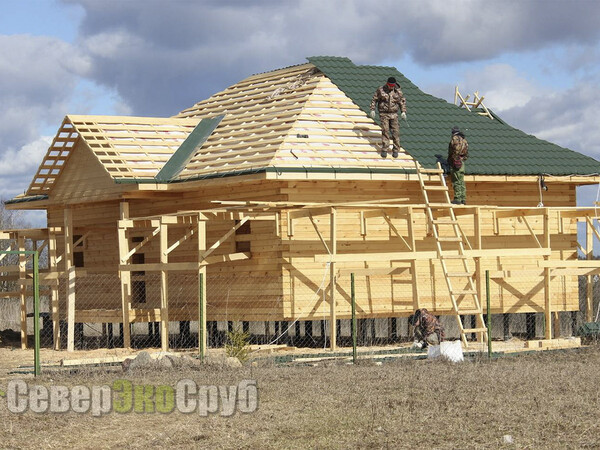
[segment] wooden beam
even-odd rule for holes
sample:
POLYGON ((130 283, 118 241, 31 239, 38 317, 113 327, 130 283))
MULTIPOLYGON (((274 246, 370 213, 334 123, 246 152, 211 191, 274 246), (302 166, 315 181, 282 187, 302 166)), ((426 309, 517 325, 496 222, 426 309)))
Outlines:
POLYGON ((382 268, 373 268, 351 269, 339 269, 337 272, 337 277, 338 279, 342 277, 347 276, 353 273, 358 276, 378 276, 395 275, 399 275, 411 271, 411 267, 386 267, 382 268))
MULTIPOLYGON (((122 312, 123 334, 123 348, 131 348, 130 329, 131 291, 131 272, 119 270, 119 276, 121 284, 122 312)), ((118 222, 118 236, 119 260, 126 263, 129 259, 127 255, 129 252, 129 242, 127 236, 127 226, 126 222, 129 217, 129 206, 128 202, 120 202, 120 219, 118 222)))
POLYGON ((75 268, 73 264, 73 212, 71 208, 65 208, 64 213, 64 228, 65 250, 64 254, 65 260, 65 270, 67 273, 67 352, 74 352, 75 312, 75 303, 76 299, 75 288, 76 279, 75 268))
POLYGON ((542 261, 538 261, 537 266, 543 268, 547 267, 554 268, 600 268, 600 260, 546 260, 542 261))
POLYGON ((317 234, 327 253, 332 254, 332 252, 328 246, 319 229, 312 215, 308 215, 311 223, 317 234))
MULTIPOLYGON (((416 260, 411 260, 410 263, 411 276, 413 295, 413 309, 415 311, 421 307, 420 302, 420 296, 418 278, 418 274, 416 260)), ((414 211, 412 207, 408 207, 407 211, 408 217, 407 219, 408 235, 411 250, 416 252, 416 244, 413 221, 414 211)), ((429 221, 427 221, 427 225, 429 226, 429 221)))
MULTIPOLYGON (((375 253, 367 254, 363 253, 359 254, 337 254, 334 258, 330 255, 315 255, 313 258, 314 262, 326 262, 330 261, 339 262, 350 262, 379 261, 383 260, 402 261, 438 259, 437 251, 419 251, 417 252, 403 252, 375 253)), ((499 257, 522 256, 539 256, 550 255, 551 249, 523 248, 516 249, 507 249, 465 250, 464 254, 467 258, 484 257, 499 257)), ((446 250, 445 255, 452 255, 452 252, 446 250)), ((453 253, 458 255, 458 251, 453 253)))
POLYGON ((531 216, 537 216, 546 214, 547 208, 515 208, 510 210, 502 210, 496 211, 496 218, 498 219, 505 218, 509 218, 531 216))
POLYGON ((176 263, 172 262, 164 263, 127 264, 122 264, 118 267, 120 271, 126 271, 130 272, 135 271, 191 271, 195 272, 207 265, 240 260, 246 260, 251 258, 251 253, 245 252, 234 253, 221 255, 213 255, 206 258, 200 262, 186 262, 176 263))
MULTIPOLYGON (((25 289, 20 289, 20 311, 21 333, 21 348, 26 350, 27 346, 27 298, 25 289)), ((19 263, 19 279, 26 279, 26 257, 23 253, 18 255, 19 263)), ((25 238, 22 236, 18 236, 17 241, 19 251, 25 251, 25 238)))
MULTIPOLYGON (((53 346, 54 350, 60 350, 60 327, 59 294, 59 288, 58 283, 51 285, 51 308, 53 332, 53 346)), ((57 260, 57 246, 56 233, 50 231, 48 239, 48 268, 51 273, 58 273, 57 260)), ((44 278, 41 275, 40 278, 44 278)))
MULTIPOLYGON (((593 322, 593 277, 588 275, 586 282, 586 301, 585 312, 586 322, 593 322)), ((591 263, 593 259, 593 222, 586 218, 586 257, 591 263)))
MULTIPOLYGON (((550 268, 546 267, 544 270, 544 292, 545 306, 544 310, 545 316, 545 333, 546 339, 552 339, 552 329, 553 325, 552 316, 551 291, 551 283, 550 268)), ((548 208, 544 208, 543 225, 544 247, 550 249, 550 220, 548 208)), ((549 258, 549 254, 543 258, 547 261, 549 258)))
MULTIPOLYGON (((198 280, 202 275, 203 283, 199 287, 198 295, 199 307, 199 321, 198 330, 199 353, 201 357, 203 357, 208 344, 207 321, 207 299, 206 295, 207 291, 207 281, 206 272, 207 274, 206 264, 202 264, 198 269, 198 280)), ((207 245, 206 221, 199 220, 197 224, 197 236, 198 240, 197 244, 198 258, 206 251, 207 245)), ((197 262, 205 262, 206 260, 202 261, 200 258, 197 262)))
MULTIPOLYGON (((161 347, 162 351, 168 351, 169 345, 169 337, 168 302, 168 270, 160 270, 161 288, 160 294, 161 314, 161 347)), ((161 220, 160 232, 159 236, 160 240, 160 262, 166 265, 168 262, 168 225, 166 221, 163 224, 161 220)))
MULTIPOLYGON (((330 265, 330 341, 330 350, 335 351, 337 347, 337 342, 336 340, 337 334, 336 301, 335 296, 337 285, 335 273, 335 262, 331 260, 330 265)), ((336 208, 332 207, 330 210, 330 234, 331 256, 335 258, 337 251, 337 233, 336 208)))
POLYGON ((141 248, 160 232, 160 226, 157 226, 152 232, 149 236, 147 236, 132 249, 125 255, 124 255, 122 260, 121 258, 121 264, 125 264, 126 261, 141 248))
POLYGON ((207 250, 200 256, 199 260, 203 260, 205 259, 224 242, 232 235, 243 225, 251 218, 247 215, 237 224, 222 237, 218 240, 207 250))

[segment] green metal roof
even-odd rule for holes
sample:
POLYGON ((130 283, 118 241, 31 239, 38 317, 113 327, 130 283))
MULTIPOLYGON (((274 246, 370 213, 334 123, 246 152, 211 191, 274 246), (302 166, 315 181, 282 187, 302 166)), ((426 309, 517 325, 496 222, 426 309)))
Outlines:
POLYGON ((225 116, 221 115, 215 117, 202 119, 181 145, 166 163, 156 176, 155 180, 159 182, 167 182, 172 180, 182 171, 219 124, 225 116))
POLYGON ((400 119, 401 143, 405 150, 425 166, 435 166, 437 154, 446 159, 451 127, 457 125, 465 134, 469 143, 469 157, 466 168, 469 174, 486 175, 535 175, 539 174, 562 175, 586 175, 600 173, 600 161, 535 137, 510 126, 493 113, 494 119, 467 110, 423 92, 394 67, 357 65, 347 58, 341 57, 320 56, 307 58, 349 97, 358 106, 368 114, 370 102, 376 89, 392 75, 398 81, 407 100, 408 124, 400 119))

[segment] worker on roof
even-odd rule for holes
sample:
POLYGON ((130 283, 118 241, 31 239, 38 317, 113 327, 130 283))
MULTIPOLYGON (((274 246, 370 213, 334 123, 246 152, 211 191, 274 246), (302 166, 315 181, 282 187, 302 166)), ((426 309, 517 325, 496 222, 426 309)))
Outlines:
POLYGON ((442 325, 438 319, 425 308, 415 310, 415 314, 410 316, 408 320, 409 324, 413 326, 413 331, 414 339, 413 348, 425 348, 429 345, 438 345, 444 340, 444 330, 442 325))
POLYGON ((465 168, 465 162, 468 157, 468 143, 464 135, 457 126, 453 126, 451 133, 451 139, 448 148, 448 161, 450 176, 454 191, 454 199, 451 203, 466 205, 466 188, 464 180, 465 168))
POLYGON ((372 99, 370 106, 371 113, 370 114, 371 118, 375 119, 375 107, 377 106, 380 118, 382 134, 381 156, 385 159, 389 147, 390 137, 390 131, 393 142, 392 155, 394 158, 398 158, 398 153, 400 149, 400 142, 398 116, 398 111, 401 110, 401 117, 406 121, 406 101, 399 85, 394 77, 389 77, 386 84, 377 89, 372 99))

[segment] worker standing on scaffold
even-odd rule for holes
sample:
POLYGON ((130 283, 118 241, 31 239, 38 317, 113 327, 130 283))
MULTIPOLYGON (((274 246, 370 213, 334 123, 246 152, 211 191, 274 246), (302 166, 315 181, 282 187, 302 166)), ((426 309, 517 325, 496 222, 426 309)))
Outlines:
POLYGON ((453 204, 466 205, 466 188, 464 180, 465 168, 465 162, 468 157, 468 142, 464 135, 457 126, 453 126, 451 133, 452 136, 448 148, 448 162, 451 181, 453 186, 454 196, 453 204))

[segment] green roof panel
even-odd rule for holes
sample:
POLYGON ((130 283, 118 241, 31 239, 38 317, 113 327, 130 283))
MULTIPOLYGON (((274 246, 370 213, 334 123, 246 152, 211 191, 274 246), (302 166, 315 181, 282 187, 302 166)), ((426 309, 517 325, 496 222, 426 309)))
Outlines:
POLYGON ((167 182, 171 181, 181 172, 223 119, 225 115, 221 115, 209 118, 202 119, 194 129, 187 137, 177 150, 176 150, 156 176, 155 180, 161 182, 167 182))
POLYGON ((359 107, 368 115, 373 92, 391 76, 395 76, 407 100, 407 122, 400 120, 402 147, 426 167, 434 167, 439 155, 446 158, 451 128, 456 125, 464 132, 469 142, 469 158, 467 167, 469 174, 526 175, 548 174, 553 175, 587 175, 600 173, 600 162, 588 156, 537 138, 510 126, 492 112, 493 120, 474 111, 470 111, 423 92, 394 67, 361 65, 357 66, 350 59, 342 57, 318 56, 307 58, 349 97, 359 107))

